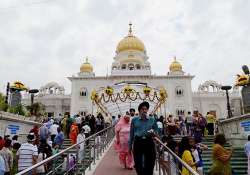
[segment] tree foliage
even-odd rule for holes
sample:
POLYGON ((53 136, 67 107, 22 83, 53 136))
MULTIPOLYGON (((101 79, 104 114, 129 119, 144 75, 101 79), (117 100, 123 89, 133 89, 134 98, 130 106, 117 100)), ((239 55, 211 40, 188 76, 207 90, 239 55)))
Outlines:
POLYGON ((1 92, 0 94, 0 111, 7 111, 8 108, 8 104, 5 103, 5 97, 1 92))

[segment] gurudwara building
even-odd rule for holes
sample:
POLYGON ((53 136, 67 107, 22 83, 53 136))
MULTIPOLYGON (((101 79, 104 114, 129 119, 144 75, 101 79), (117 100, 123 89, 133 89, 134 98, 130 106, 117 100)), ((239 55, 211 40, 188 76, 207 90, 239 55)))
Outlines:
MULTIPOLYGON (((126 84, 131 84, 144 85, 155 88, 165 88, 168 96, 164 106, 164 110, 161 109, 157 111, 162 115, 171 114, 175 116, 180 115, 186 115, 188 111, 198 111, 204 115, 211 111, 215 113, 218 118, 223 118, 227 115, 226 104, 226 98, 225 93, 221 89, 221 85, 214 81, 206 81, 198 87, 198 91, 192 91, 192 80, 195 76, 185 72, 180 62, 175 58, 169 59, 170 66, 169 67, 164 75, 158 75, 152 74, 151 66, 145 45, 139 38, 134 35, 130 23, 129 31, 127 35, 118 43, 115 52, 114 60, 111 66, 111 71, 110 75, 102 76, 96 76, 93 67, 88 59, 80 66, 80 71, 68 78, 71 82, 71 94, 66 96, 63 86, 59 86, 56 82, 51 82, 40 88, 39 93, 34 100, 37 102, 41 102, 45 107, 46 112, 51 116, 58 116, 59 114, 70 113, 71 115, 87 113, 97 114, 98 108, 93 103, 91 99, 91 94, 94 90, 103 89, 110 86, 122 87, 126 84)), ((112 115, 124 114, 132 107, 137 109, 138 103, 125 102, 119 103, 115 102, 108 107, 112 115)), ((230 95, 230 99, 232 110, 234 115, 241 115, 241 97, 238 89, 234 88, 230 95)), ((30 101, 27 95, 23 100, 24 104, 29 104, 30 101)))
MULTIPOLYGON (((67 78, 72 82, 71 95, 71 100, 70 111, 71 115, 79 113, 93 113, 97 112, 95 107, 92 102, 91 97, 91 92, 97 89, 104 88, 108 86, 119 85, 126 83, 130 83, 145 84, 151 87, 158 88, 162 87, 166 89, 168 96, 165 107, 168 110, 160 111, 161 114, 166 113, 170 113, 174 115, 186 115, 188 111, 198 111, 203 114, 209 111, 213 111, 219 117, 225 117, 227 112, 226 109, 226 100, 225 93, 221 90, 221 86, 219 83, 212 81, 206 81, 200 85, 197 92, 192 92, 192 80, 195 76, 185 72, 180 62, 175 58, 169 59, 170 66, 164 75, 156 75, 152 74, 150 63, 146 48, 143 42, 133 34, 130 23, 129 33, 117 44, 115 52, 114 60, 111 66, 111 71, 110 75, 104 76, 95 76, 94 68, 91 64, 88 59, 80 66, 80 71, 75 75, 67 78)), ((234 115, 239 115, 241 112, 241 98, 238 90, 234 89, 230 95, 234 115)), ((117 115, 119 113, 124 113, 131 107, 137 108, 135 103, 131 104, 129 105, 125 106, 118 110, 113 110, 113 115, 117 115)), ((116 104, 113 104, 113 106, 120 107, 116 104)))

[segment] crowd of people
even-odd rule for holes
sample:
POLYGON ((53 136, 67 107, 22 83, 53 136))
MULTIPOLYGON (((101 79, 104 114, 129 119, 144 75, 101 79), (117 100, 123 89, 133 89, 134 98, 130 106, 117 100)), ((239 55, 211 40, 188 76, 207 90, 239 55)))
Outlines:
MULTIPOLYGON (((18 140, 18 135, 13 136, 11 139, 9 135, 0 138, 0 175, 13 175, 35 164, 44 160, 49 157, 58 153, 62 148, 65 138, 69 138, 72 144, 80 143, 84 141, 84 139, 95 133, 100 131, 104 129, 106 125, 104 118, 100 112, 96 117, 93 115, 85 115, 87 114, 71 116, 58 117, 54 119, 50 117, 44 120, 41 126, 35 125, 29 132, 27 136, 27 142, 21 144, 18 140)), ((32 172, 32 174, 45 174, 52 169, 53 164, 49 163, 50 164, 45 164, 35 169, 35 172, 32 172)), ((70 160, 75 161, 71 164, 75 164, 77 160, 75 155, 70 155, 70 160)), ((79 163, 83 160, 83 156, 79 154, 78 159, 79 163)), ((84 143, 81 143, 79 149, 80 151, 84 149, 84 143)), ((71 167, 64 166, 65 170, 71 167)), ((67 157, 65 157, 65 164, 67 161, 67 157)))
MULTIPOLYGON (((153 175, 153 171, 156 157, 156 152, 154 138, 159 138, 165 146, 169 148, 194 170, 199 174, 204 175, 203 170, 202 151, 208 149, 208 146, 201 143, 204 136, 207 135, 216 135, 212 153, 213 163, 210 171, 210 175, 214 175, 218 174, 223 175, 231 175, 232 171, 230 165, 230 160, 233 150, 225 150, 224 146, 226 142, 224 135, 217 133, 216 126, 216 117, 209 111, 205 117, 197 111, 192 114, 189 111, 186 116, 181 115, 176 117, 169 115, 168 117, 158 116, 155 114, 148 114, 149 104, 146 102, 142 102, 138 107, 138 113, 136 113, 135 109, 130 109, 124 116, 112 117, 115 128, 116 137, 115 147, 121 164, 124 168, 132 170, 134 167, 138 175, 153 175), (178 143, 174 138, 177 134, 182 138, 178 143), (222 169, 225 166, 227 170, 222 169)), ((157 148, 159 155, 159 161, 164 175, 168 174, 175 175, 175 174, 190 175, 189 171, 176 160, 163 145, 157 146, 157 148)))
MULTIPOLYGON (((210 171, 210 175, 231 175, 232 171, 230 164, 230 160, 233 150, 226 150, 224 146, 226 142, 224 135, 216 133, 216 117, 210 112, 205 116, 197 112, 188 112, 186 117, 182 115, 175 117, 172 115, 165 117, 154 114, 148 114, 149 102, 142 102, 138 107, 138 112, 132 108, 124 115, 113 116, 111 123, 115 128, 115 146, 120 162, 124 168, 131 170, 135 169, 138 175, 153 175, 154 168, 157 152, 158 150, 159 160, 164 175, 174 174, 190 175, 189 171, 176 160, 163 145, 155 146, 155 138, 160 139, 164 145, 168 147, 195 171, 201 175, 203 175, 202 151, 208 149, 207 145, 201 144, 202 140, 205 135, 216 135, 212 153, 213 160, 213 164, 210 171), (173 138, 178 134, 181 138, 180 143, 173 138)), ((69 138, 72 144, 81 143, 89 136, 104 129, 106 125, 104 118, 100 112, 97 116, 82 114, 84 115, 67 116, 53 119, 49 118, 43 122, 42 126, 34 126, 28 134, 26 143, 19 143, 17 134, 11 138, 8 136, 0 137, 0 175, 15 174, 53 155, 57 154, 62 147, 65 138, 69 138)), ((45 164, 37 168, 33 174, 45 174, 52 168, 53 164, 45 164)), ((78 161, 72 154, 69 158, 65 157, 65 161, 72 158, 73 165, 77 160, 80 164, 83 159, 83 155, 79 154, 84 148, 84 144, 79 144, 78 161)), ((250 146, 246 146, 246 151, 249 156, 250 146)))

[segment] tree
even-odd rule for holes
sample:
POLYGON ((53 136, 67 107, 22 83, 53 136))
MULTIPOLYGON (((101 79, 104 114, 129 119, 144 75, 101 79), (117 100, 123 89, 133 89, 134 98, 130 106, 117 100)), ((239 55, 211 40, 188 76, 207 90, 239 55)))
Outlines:
POLYGON ((27 106, 28 111, 29 109, 30 115, 39 116, 44 114, 45 110, 45 108, 43 104, 39 103, 34 103, 30 106, 27 106))
POLYGON ((0 111, 7 111, 8 108, 8 104, 5 103, 5 97, 1 92, 0 94, 0 111))
POLYGON ((24 107, 22 106, 24 105, 19 104, 21 105, 18 105, 14 107, 10 107, 8 108, 8 112, 21 115, 26 115, 26 112, 24 107))

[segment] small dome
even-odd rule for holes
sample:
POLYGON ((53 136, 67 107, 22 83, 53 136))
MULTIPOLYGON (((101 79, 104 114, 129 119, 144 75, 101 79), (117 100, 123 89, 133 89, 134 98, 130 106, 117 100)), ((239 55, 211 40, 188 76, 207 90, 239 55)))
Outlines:
POLYGON ((117 46, 116 51, 119 52, 133 50, 140 51, 144 52, 146 50, 144 45, 142 41, 132 34, 132 30, 131 28, 132 24, 130 22, 129 26, 130 24, 129 34, 120 41, 117 46))
POLYGON ((169 68, 171 72, 182 71, 182 66, 176 59, 175 57, 174 60, 171 64, 169 68))
POLYGON ((80 68, 80 72, 91 73, 93 72, 93 66, 88 62, 88 58, 87 57, 85 63, 82 64, 80 68))

